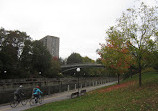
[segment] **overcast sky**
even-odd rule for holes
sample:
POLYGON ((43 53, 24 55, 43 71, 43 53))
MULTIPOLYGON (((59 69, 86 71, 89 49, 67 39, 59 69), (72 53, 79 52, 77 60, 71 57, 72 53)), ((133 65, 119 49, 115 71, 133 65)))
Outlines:
MULTIPOLYGON (((60 38, 60 51, 59 55, 63 58, 67 58, 71 53, 75 52, 81 54, 82 57, 87 56, 92 59, 96 60, 100 56, 96 52, 97 49, 100 48, 99 43, 105 43, 105 33, 107 29, 111 26, 115 24, 116 19, 120 17, 123 11, 132 6, 136 3, 136 0, 0 0, 0 26, 8 30, 17 30, 26 32, 34 40, 38 40, 46 36, 46 35, 50 35, 55 36, 60 38)), ((147 4, 151 4, 155 3, 154 0, 141 0, 146 2, 147 4)))

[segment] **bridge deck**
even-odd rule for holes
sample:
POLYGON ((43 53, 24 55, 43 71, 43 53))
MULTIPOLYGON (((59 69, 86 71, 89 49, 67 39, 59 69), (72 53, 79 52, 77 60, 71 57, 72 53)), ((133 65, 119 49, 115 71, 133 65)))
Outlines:
POLYGON ((63 65, 61 66, 62 72, 67 72, 65 71, 73 70, 77 68, 83 68, 92 67, 96 67, 105 68, 105 66, 101 64, 69 64, 71 65, 67 64, 69 65, 63 65))

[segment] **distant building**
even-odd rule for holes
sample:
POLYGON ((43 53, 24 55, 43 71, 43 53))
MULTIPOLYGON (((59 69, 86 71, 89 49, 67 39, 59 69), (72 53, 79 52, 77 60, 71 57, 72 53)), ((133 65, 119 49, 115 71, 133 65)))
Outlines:
POLYGON ((54 36, 47 36, 43 38, 39 41, 42 41, 43 45, 47 47, 48 50, 53 57, 55 57, 59 58, 59 38, 54 36))

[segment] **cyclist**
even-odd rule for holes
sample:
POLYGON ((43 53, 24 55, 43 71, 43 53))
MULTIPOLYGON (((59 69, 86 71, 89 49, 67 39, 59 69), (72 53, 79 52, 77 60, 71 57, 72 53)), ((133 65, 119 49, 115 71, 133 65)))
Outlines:
POLYGON ((16 99, 19 103, 21 98, 24 94, 24 92, 22 88, 24 87, 21 85, 16 89, 16 91, 14 93, 16 97, 16 99))
POLYGON ((33 92, 33 96, 36 98, 35 101, 37 104, 39 97, 40 99, 40 95, 44 93, 39 89, 41 87, 37 86, 38 87, 34 88, 33 92))

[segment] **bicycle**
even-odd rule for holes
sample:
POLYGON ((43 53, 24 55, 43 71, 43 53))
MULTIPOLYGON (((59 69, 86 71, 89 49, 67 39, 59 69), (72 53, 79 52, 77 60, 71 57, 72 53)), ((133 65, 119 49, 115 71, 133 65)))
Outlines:
POLYGON ((27 104, 27 99, 26 101, 24 94, 23 96, 19 96, 19 101, 17 95, 16 96, 15 92, 13 96, 11 96, 10 101, 10 106, 13 108, 15 108, 20 102, 23 106, 27 104))
POLYGON ((40 94, 39 98, 34 96, 33 94, 29 102, 30 104, 30 106, 32 106, 38 103, 41 104, 43 103, 44 99, 45 98, 41 95, 40 94))

